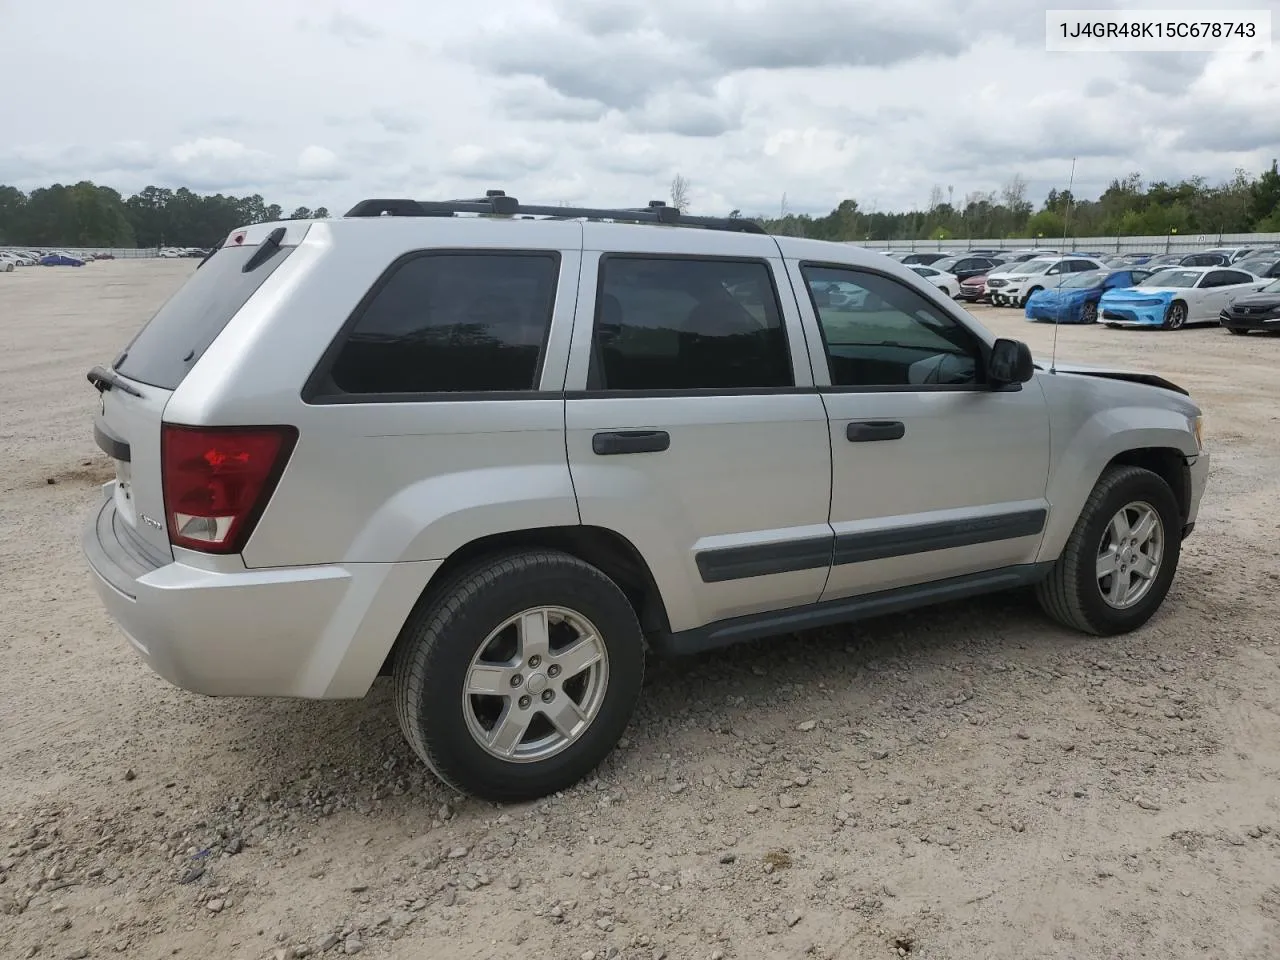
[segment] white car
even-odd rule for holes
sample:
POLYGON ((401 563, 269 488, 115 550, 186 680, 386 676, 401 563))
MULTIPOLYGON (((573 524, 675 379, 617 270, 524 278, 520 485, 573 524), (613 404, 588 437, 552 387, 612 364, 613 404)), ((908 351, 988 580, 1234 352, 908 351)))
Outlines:
POLYGON ((12 251, 0 251, 0 260, 4 260, 10 263, 14 266, 32 266, 36 264, 37 260, 23 253, 12 251))
POLYGON ((1106 291, 1100 299, 1098 311, 1102 322, 1111 327, 1137 326, 1179 329, 1189 323, 1218 322, 1219 314, 1238 298, 1264 288, 1270 281, 1245 271, 1226 267, 1172 267, 1152 273, 1139 286, 1106 291))
POLYGON ((1007 271, 998 271, 988 275, 987 288, 993 305, 1023 307, 1031 295, 1039 290, 1053 287, 1062 276, 1073 273, 1102 270, 1106 269, 1101 261, 1093 258, 1069 256, 1048 256, 1035 258, 1013 266, 1007 271))
POLYGON ((926 265, 911 265, 913 271, 948 294, 951 298, 955 299, 959 297, 960 289, 960 280, 954 275, 926 265))

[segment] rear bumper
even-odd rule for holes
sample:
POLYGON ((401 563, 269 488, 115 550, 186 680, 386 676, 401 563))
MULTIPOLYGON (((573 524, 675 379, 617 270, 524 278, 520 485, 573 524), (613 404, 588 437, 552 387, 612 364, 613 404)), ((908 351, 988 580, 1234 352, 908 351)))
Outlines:
POLYGON ((104 606, 137 652, 155 672, 178 687, 205 695, 346 698, 362 697, 376 677, 407 615, 439 563, 376 563, 214 571, 166 558, 161 562, 143 553, 115 523, 115 503, 107 498, 90 516, 82 534, 82 548, 104 606))

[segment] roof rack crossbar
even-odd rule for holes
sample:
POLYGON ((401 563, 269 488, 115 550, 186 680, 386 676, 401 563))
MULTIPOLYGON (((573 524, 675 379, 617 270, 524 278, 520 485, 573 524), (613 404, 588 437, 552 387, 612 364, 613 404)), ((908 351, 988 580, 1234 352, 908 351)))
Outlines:
POLYGON ((623 208, 615 209, 521 204, 516 198, 507 196, 502 191, 490 190, 485 197, 440 201, 419 201, 401 198, 378 198, 363 200, 350 209, 344 216, 357 218, 385 216, 412 217, 444 217, 465 214, 555 218, 560 220, 573 219, 607 220, 695 227, 745 233, 764 234, 765 230, 754 221, 743 218, 724 218, 687 215, 661 201, 651 201, 645 208, 623 208))

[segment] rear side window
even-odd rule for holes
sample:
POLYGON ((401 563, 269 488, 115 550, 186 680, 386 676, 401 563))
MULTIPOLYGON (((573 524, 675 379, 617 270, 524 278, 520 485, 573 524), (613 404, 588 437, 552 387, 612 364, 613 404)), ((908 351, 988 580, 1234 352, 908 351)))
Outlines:
POLYGON ((765 262, 683 258, 612 256, 602 258, 593 355, 589 387, 608 390, 702 390, 789 387, 794 383, 786 337, 770 267, 765 262))
POLYGON ((536 388, 553 308, 560 257, 555 252, 535 253, 424 253, 411 256, 395 266, 356 313, 332 363, 329 383, 318 392, 363 395, 421 394, 463 392, 531 391, 536 388))
POLYGON ((138 333, 113 365, 120 374, 136 381, 169 390, 176 389, 189 371, 247 301, 292 252, 295 247, 279 247, 264 261, 245 272, 244 268, 259 249, 255 246, 229 246, 220 249, 204 262, 138 333))

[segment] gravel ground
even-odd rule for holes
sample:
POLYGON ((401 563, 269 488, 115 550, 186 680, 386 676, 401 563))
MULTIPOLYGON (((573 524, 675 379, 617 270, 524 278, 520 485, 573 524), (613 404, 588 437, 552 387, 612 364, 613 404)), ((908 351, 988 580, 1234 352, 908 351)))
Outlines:
MULTIPOLYGON (((401 742, 385 682, 359 703, 204 699, 172 688, 142 666, 104 615, 79 554, 80 525, 109 471, 90 435, 95 393, 83 378, 89 365, 109 360, 141 321, 195 268, 192 261, 120 261, 0 275, 0 455, 7 467, 0 476, 0 724, 0 958, 212 957, 249 960, 362 953, 370 957, 705 958, 1271 958, 1280 956, 1280 675, 1278 668, 1280 338, 1232 337, 1217 328, 1168 333, 1061 327, 1061 359, 1154 369, 1187 386, 1205 407, 1214 465, 1201 517, 1164 610, 1139 633, 1101 641, 1051 627, 1025 595, 1007 595, 875 622, 762 642, 681 663, 655 664, 628 739, 589 784, 541 803, 503 808, 456 797, 433 781, 401 742)), ((991 328, 1028 339, 1042 358, 1055 332, 1009 312, 975 308, 991 328)))

